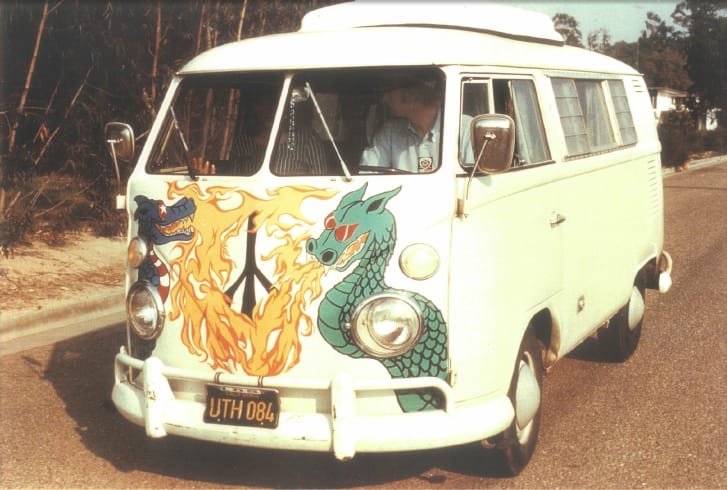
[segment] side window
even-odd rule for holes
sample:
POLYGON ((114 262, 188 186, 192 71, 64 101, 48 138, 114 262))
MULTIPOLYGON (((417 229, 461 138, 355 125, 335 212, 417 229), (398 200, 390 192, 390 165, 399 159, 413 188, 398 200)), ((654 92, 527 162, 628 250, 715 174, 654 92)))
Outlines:
POLYGON ((462 114, 473 117, 479 114, 489 113, 489 90, 490 80, 484 80, 472 79, 464 81, 462 89, 462 114))
POLYGON ((608 80, 609 88, 621 137, 622 144, 627 145, 632 144, 637 142, 637 138, 634 124, 624 86, 622 80, 608 80))
POLYGON ((532 80, 511 80, 511 85, 516 127, 516 150, 519 164, 529 164, 542 162, 550 160, 550 156, 534 85, 532 80))
MULTIPOLYGON (((516 128, 516 146, 513 167, 518 167, 550 160, 550 156, 534 83, 527 79, 490 79, 486 80, 466 80, 462 86, 462 119, 484 113, 495 113, 506 114, 513 118, 516 128)), ((474 163, 464 157, 465 153, 461 149, 460 154, 464 163, 474 163)), ((469 127, 463 124, 462 131, 469 131, 469 127)), ((464 138, 459 138, 462 145, 464 138)))
POLYGON ((580 104, 586 123, 591 151, 598 151, 615 147, 616 143, 609 118, 604 95, 602 83, 600 81, 588 80, 576 80, 576 86, 580 104))
POLYGON ((609 81, 554 78, 552 84, 569 156, 578 156, 617 148, 621 145, 636 143, 636 134, 623 83, 616 80, 609 81), (607 82, 614 111, 613 116, 609 115, 609 110, 606 100, 605 86, 607 82), (619 140, 614 130, 613 118, 617 121, 619 140))
POLYGON ((469 136, 470 128, 470 122, 475 115, 482 114, 486 114, 491 112, 490 94, 490 80, 486 79, 467 79, 462 82, 461 115, 459 145, 459 151, 460 159, 463 164, 474 165, 474 157, 469 136))
POLYGON ((562 128, 564 132, 568 153, 571 155, 587 154, 590 150, 584 116, 580 105, 574 80, 562 79, 553 79, 552 84, 560 117, 562 128))

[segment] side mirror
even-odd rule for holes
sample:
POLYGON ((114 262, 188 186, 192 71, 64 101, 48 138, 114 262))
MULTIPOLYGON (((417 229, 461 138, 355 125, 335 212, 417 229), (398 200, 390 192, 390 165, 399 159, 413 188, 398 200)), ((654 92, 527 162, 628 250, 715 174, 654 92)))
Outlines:
POLYGON ((128 124, 116 122, 111 122, 106 124, 104 131, 105 140, 108 145, 113 161, 119 189, 116 198, 116 209, 125 209, 125 200, 122 187, 122 183, 118 160, 129 162, 133 159, 135 151, 135 142, 133 129, 128 124))
POLYGON ((473 152, 476 157, 475 168, 487 174, 505 172, 511 167, 514 154, 515 138, 515 123, 510 116, 502 114, 483 114, 473 117, 470 126, 470 140, 473 148, 473 152))
POLYGON ((499 114, 481 114, 474 117, 470 124, 470 139, 476 163, 472 166, 463 197, 458 198, 456 212, 458 217, 463 218, 467 216, 465 206, 469 196, 470 186, 475 175, 478 171, 489 174, 505 172, 511 167, 514 154, 515 138, 515 124, 512 118, 507 115, 499 114))
POLYGON ((123 161, 130 161, 133 159, 135 150, 134 133, 130 125, 124 123, 114 122, 106 123, 105 130, 105 140, 109 147, 113 159, 117 158, 123 161))

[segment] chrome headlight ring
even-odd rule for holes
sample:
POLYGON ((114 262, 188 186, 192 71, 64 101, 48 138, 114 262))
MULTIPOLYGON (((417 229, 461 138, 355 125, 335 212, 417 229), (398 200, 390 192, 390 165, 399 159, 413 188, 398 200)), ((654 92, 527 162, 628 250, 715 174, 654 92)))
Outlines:
POLYGON ((368 298, 357 306, 351 318, 350 329, 353 338, 357 345, 365 352, 375 358, 391 358, 404 354, 413 348, 418 342, 423 332, 423 321, 420 309, 414 301, 407 297, 391 293, 382 293, 368 298))
POLYGON ((127 316, 134 332, 141 338, 145 340, 152 340, 158 338, 164 326, 166 315, 161 297, 156 288, 147 281, 143 280, 133 284, 127 293, 126 302, 127 316))

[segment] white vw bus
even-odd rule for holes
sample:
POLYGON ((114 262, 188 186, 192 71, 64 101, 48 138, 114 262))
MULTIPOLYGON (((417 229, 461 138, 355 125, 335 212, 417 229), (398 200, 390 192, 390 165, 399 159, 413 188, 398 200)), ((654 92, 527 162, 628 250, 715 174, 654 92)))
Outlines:
MULTIPOLYGON (((606 56, 566 46, 545 15, 492 5, 392 5, 349 3, 319 9, 306 15, 298 32, 250 39, 217 47, 192 59, 175 76, 120 201, 129 214, 127 287, 128 340, 116 357, 112 399, 121 414, 155 438, 170 434, 236 445, 327 452, 344 461, 361 452, 389 452, 450 446, 478 441, 499 456, 512 474, 522 470, 533 453, 539 429, 543 371, 595 333, 614 359, 626 359, 635 351, 642 329, 645 289, 669 289, 671 260, 663 248, 663 212, 660 149, 644 79, 631 68, 606 56)), ((108 123, 107 138, 114 158, 133 155, 134 132, 126 124, 108 123)))

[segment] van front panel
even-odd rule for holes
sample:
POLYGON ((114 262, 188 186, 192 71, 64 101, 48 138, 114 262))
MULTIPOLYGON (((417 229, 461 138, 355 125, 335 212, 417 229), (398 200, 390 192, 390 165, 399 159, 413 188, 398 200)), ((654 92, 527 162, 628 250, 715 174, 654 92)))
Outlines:
MULTIPOLYGON (((433 68, 413 68, 200 75, 177 80, 129 184, 130 246, 138 258, 128 271, 129 344, 117 358, 117 381, 113 397, 122 414, 146 426, 149 436, 171 433, 262 446, 332 450, 341 458, 350 450, 393 450, 454 444, 483 438, 501 431, 512 419, 512 408, 504 394, 454 412, 460 397, 451 379, 449 315, 451 230, 456 197, 450 169, 459 144, 459 129, 447 132, 443 109, 432 113, 432 132, 423 135, 414 155, 395 152, 396 139, 373 153, 377 135, 388 129, 382 94, 408 89, 417 79, 424 80, 417 95, 435 101, 444 89, 444 74, 433 68), (355 435, 345 429, 334 429, 340 417, 350 419, 355 435), (403 158, 411 158, 414 165, 398 165, 403 158), (401 437, 402 431, 418 436, 401 437)), ((388 108, 406 107, 408 92, 401 92, 388 108)))

